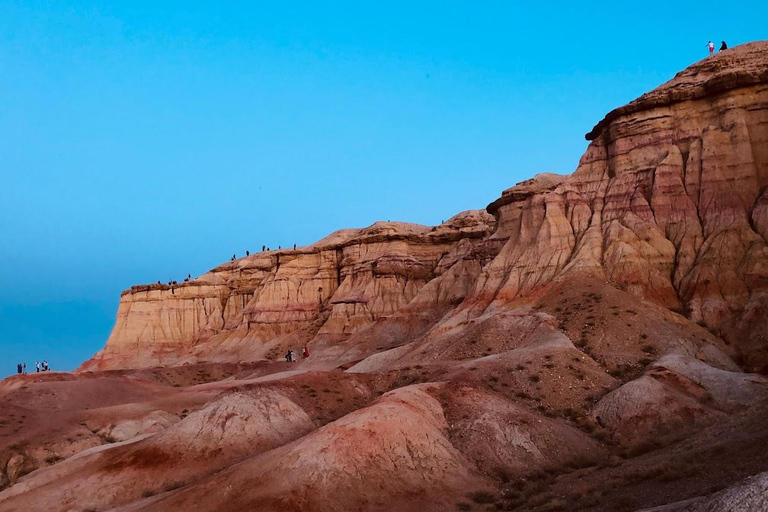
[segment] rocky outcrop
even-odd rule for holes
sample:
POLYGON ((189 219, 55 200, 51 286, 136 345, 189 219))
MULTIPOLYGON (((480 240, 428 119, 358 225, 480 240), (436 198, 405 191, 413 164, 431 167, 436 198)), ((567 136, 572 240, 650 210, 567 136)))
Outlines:
POLYGON ((749 478, 742 482, 710 496, 700 497, 675 503, 643 510, 638 512, 718 512, 722 511, 737 512, 750 512, 768 509, 768 471, 749 478))
POLYGON ((768 179, 768 43, 760 42, 734 48, 694 65, 663 86, 609 115, 587 136, 592 141, 574 174, 559 182, 550 176, 534 179, 504 193, 489 209, 498 217, 498 233, 509 239, 498 255, 482 272, 466 305, 486 307, 491 302, 504 303, 529 294, 554 279, 566 279, 576 274, 590 274, 644 298, 681 312, 740 347, 753 367, 766 366, 765 308, 768 265, 766 190, 768 179))
MULTIPOLYGON (((116 324, 105 348, 83 365, 82 369, 99 369, 177 364, 198 360, 253 360, 269 356, 280 357, 285 347, 315 341, 338 341, 383 317, 392 315, 412 301, 426 284, 456 265, 468 249, 491 233, 495 218, 481 210, 459 214, 439 227, 431 228, 412 224, 379 222, 365 229, 339 231, 310 246, 297 249, 261 252, 220 266, 196 279, 173 286, 157 285, 134 286, 122 294, 116 324)), ((459 302, 466 290, 458 289, 458 297, 445 297, 459 302)))
POLYGON ((466 212, 435 228, 399 223, 378 223, 363 230, 342 230, 306 248, 261 253, 227 263, 192 281, 173 288, 157 285, 135 287, 123 294, 114 329, 106 345, 83 369, 135 367, 209 360, 251 360, 280 357, 286 348, 309 343, 319 361, 330 365, 363 359, 375 351, 396 347, 423 336, 460 328, 467 320, 529 303, 555 283, 576 278, 593 278, 679 313, 706 327, 737 350, 745 367, 756 371, 768 367, 768 164, 768 42, 757 42, 730 49, 691 66, 664 85, 607 115, 587 136, 591 143, 572 176, 540 175, 506 191, 483 212, 466 212))

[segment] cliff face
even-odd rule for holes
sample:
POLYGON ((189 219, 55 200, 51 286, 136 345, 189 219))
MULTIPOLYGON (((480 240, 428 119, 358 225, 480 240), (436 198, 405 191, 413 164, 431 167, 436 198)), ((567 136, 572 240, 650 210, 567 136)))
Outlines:
POLYGON ((552 178, 531 180, 510 190, 488 208, 512 237, 495 260, 484 269, 473 294, 478 299, 505 301, 525 293, 558 276, 587 272, 640 296, 681 312, 731 341, 753 349, 765 349, 766 278, 768 274, 768 192, 768 44, 760 42, 745 45, 723 52, 690 67, 666 84, 608 115, 587 137, 593 140, 574 174, 553 187, 552 178))
MULTIPOLYGON (((175 286, 153 285, 134 286, 122 294, 116 324, 104 349, 83 365, 82 369, 104 369, 174 364, 200 360, 250 360, 266 357, 281 357, 284 346, 296 347, 312 340, 339 341, 382 318, 391 316, 413 301, 426 284, 455 267, 465 252, 488 236, 492 230, 495 218, 483 211, 461 213, 435 229, 406 223, 377 223, 366 229, 339 231, 310 246, 297 249, 262 252, 224 264, 196 279, 175 286)), ((434 299, 435 304, 460 302, 480 268, 474 265, 474 276, 457 275, 453 287, 434 299)))
POLYGON ((500 311, 524 307, 546 294, 551 285, 585 279, 604 281, 641 299, 671 309, 704 326, 737 348, 749 368, 766 368, 768 319, 768 43, 760 42, 732 48, 689 67, 667 83, 605 117, 586 137, 592 141, 572 176, 541 175, 509 189, 484 212, 466 212, 435 228, 397 223, 379 223, 362 230, 343 230, 307 248, 260 253, 226 264, 172 290, 164 285, 136 286, 122 295, 116 324, 105 347, 81 369, 137 367, 207 360, 249 360, 280 357, 286 348, 309 343, 337 365, 449 328, 456 330, 461 322, 500 311), (365 349, 349 350, 352 339, 365 349))

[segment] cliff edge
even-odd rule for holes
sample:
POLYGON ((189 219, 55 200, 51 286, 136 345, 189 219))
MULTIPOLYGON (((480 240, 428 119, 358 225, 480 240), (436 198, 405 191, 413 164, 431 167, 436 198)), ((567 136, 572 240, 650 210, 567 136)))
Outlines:
POLYGON ((162 285, 133 286, 122 295, 116 323, 104 349, 82 365, 81 370, 131 368, 210 361, 248 361, 280 358, 286 349, 308 345, 318 368, 349 365, 382 351, 390 352, 413 342, 471 334, 472 324, 502 312, 527 311, 563 283, 599 282, 637 299, 638 303, 669 310, 673 322, 702 326, 725 343, 724 349, 747 369, 764 371, 768 365, 768 138, 768 42, 755 42, 732 48, 690 66, 667 83, 609 114, 587 135, 591 142, 573 175, 540 175, 506 191, 484 211, 463 212, 436 228, 402 223, 378 223, 361 230, 342 230, 313 245, 299 249, 264 252, 221 265, 198 278, 172 288, 162 285))

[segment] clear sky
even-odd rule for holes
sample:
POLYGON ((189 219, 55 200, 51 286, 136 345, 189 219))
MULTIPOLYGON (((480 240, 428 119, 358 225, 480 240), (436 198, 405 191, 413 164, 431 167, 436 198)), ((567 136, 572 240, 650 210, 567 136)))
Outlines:
POLYGON ((767 37, 768 2, 609 2, 294 2, 32 1, 2 0, 0 8, 0 376, 15 371, 16 362, 48 359, 54 369, 72 369, 102 346, 112 326, 121 291, 131 285, 199 274, 248 249, 310 243, 341 227, 364 227, 379 219, 435 224, 462 210, 482 208, 510 186, 539 172, 572 173, 586 145, 583 136, 606 112, 671 78, 677 71, 705 56, 707 40, 734 44, 767 37))

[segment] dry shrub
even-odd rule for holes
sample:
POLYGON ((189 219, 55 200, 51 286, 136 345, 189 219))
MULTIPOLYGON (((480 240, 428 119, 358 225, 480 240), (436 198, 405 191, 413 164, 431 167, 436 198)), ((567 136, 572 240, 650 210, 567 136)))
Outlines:
POLYGON ((497 500, 496 496, 492 493, 487 491, 476 491, 469 494, 468 497, 474 502, 478 504, 486 504, 495 503, 497 500))

